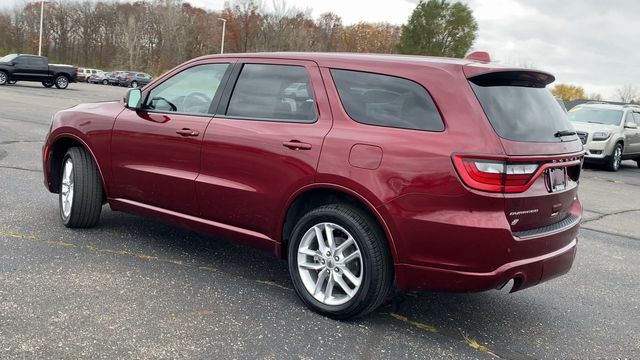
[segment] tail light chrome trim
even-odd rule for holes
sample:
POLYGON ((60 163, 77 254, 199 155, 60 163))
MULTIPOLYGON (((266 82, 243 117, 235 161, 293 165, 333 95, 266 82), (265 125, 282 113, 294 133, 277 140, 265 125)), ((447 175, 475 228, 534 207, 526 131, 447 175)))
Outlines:
MULTIPOLYGON (((545 170, 553 168, 581 166, 582 162, 583 152, 578 154, 542 157, 517 157, 470 154, 453 154, 452 158, 454 166, 463 183, 472 189, 489 192, 500 193, 517 193, 526 191, 536 179, 538 179, 545 170)), ((577 174, 573 180, 577 180, 577 174)))

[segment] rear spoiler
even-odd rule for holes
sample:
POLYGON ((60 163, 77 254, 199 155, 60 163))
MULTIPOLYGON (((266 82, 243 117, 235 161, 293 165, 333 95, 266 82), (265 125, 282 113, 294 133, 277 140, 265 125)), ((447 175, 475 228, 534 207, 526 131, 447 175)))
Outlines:
POLYGON ((508 86, 506 85, 544 88, 547 85, 555 81, 555 77, 548 73, 537 70, 499 67, 491 64, 468 64, 463 67, 464 74, 470 81, 479 86, 508 86))

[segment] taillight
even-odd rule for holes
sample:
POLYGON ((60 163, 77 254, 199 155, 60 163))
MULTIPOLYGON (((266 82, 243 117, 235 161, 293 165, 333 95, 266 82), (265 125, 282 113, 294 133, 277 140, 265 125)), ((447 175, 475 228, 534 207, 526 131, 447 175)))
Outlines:
POLYGON ((516 193, 526 191, 545 170, 553 168, 566 168, 566 175, 572 182, 578 182, 580 175, 584 152, 574 154, 566 155, 553 155, 541 157, 514 157, 487 155, 454 154, 452 158, 457 172, 465 185, 473 189, 492 192, 516 193))
POLYGON ((503 192, 512 193, 525 191, 529 186, 540 167, 540 163, 534 162, 508 161, 508 159, 496 157, 479 157, 460 155, 454 155, 453 159, 455 167, 463 182, 468 186, 474 189, 491 192, 503 192))

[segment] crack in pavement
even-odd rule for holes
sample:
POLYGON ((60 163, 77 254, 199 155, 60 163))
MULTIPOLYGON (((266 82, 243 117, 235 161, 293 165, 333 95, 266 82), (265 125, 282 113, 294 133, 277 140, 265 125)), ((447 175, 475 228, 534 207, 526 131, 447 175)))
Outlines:
POLYGON ((581 229, 583 229, 607 235, 609 235, 625 239, 631 240, 640 241, 640 238, 620 233, 616 233, 595 228, 587 226, 581 226, 581 229))
MULTIPOLYGON (((27 168, 19 167, 4 165, 0 165, 0 168, 10 169, 17 170, 42 173, 41 172, 43 171, 40 169, 31 169, 27 168)), ((2 158, 1 156, 0 159, 2 158)))
MULTIPOLYGON (((581 225, 582 225, 595 221, 597 221, 609 216, 613 216, 636 211, 640 211, 640 209, 629 209, 625 210, 622 210, 611 213, 597 213, 600 215, 592 219, 582 221, 581 225)), ((593 212, 596 213, 598 212, 593 212)))
POLYGON ((9 141, 4 141, 0 142, 0 145, 6 145, 18 143, 42 143, 45 141, 41 140, 7 140, 9 141))
POLYGON ((473 349, 497 358, 503 359, 526 360, 536 359, 531 356, 517 352, 504 349, 491 348, 488 346, 479 342, 472 338, 467 336, 460 330, 455 330, 438 328, 432 325, 410 319, 400 314, 400 307, 406 300, 407 294, 401 294, 396 297, 397 301, 393 301, 389 312, 380 314, 388 315, 408 325, 428 333, 436 337, 443 337, 464 343, 473 349))

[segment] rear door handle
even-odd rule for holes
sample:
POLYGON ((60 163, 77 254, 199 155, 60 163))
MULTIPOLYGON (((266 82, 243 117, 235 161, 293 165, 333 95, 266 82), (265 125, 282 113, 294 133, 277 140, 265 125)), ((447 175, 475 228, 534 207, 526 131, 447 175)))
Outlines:
POLYGON ((199 132, 195 130, 192 130, 187 128, 183 128, 183 129, 176 130, 176 133, 182 136, 198 136, 199 134, 199 132))
POLYGON ((308 143, 304 143, 297 140, 292 140, 290 141, 284 142, 283 145, 284 146, 292 150, 310 150, 312 147, 312 145, 308 143))

